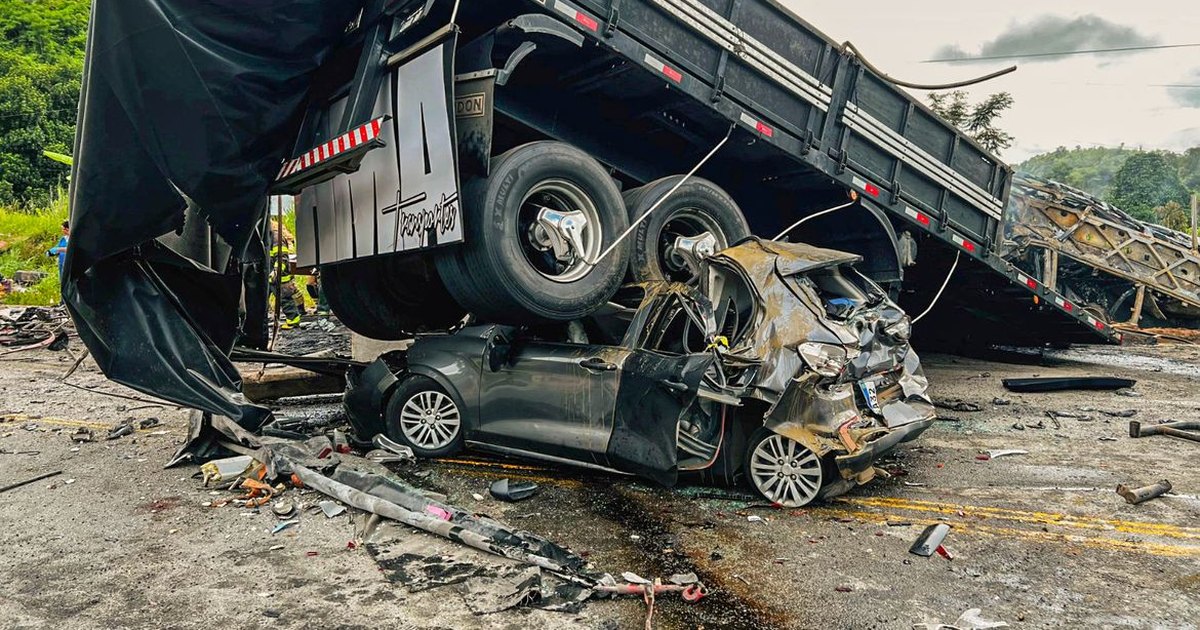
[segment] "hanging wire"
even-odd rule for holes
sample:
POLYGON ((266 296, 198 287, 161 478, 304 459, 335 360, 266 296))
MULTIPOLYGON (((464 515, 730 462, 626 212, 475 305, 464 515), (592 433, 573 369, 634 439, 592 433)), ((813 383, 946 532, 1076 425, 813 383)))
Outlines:
POLYGON ((772 241, 777 241, 797 227, 810 220, 826 214, 852 206, 857 202, 857 195, 852 193, 852 200, 844 204, 815 213, 802 218, 785 229, 773 238, 772 241))
POLYGON ((939 300, 956 270, 961 255, 961 251, 957 252, 954 260, 946 277, 937 293, 927 308, 919 315, 912 319, 913 325, 919 321, 933 309, 939 300))
POLYGON ((873 72, 889 82, 902 87, 924 90, 945 90, 965 87, 977 84, 1017 71, 1016 65, 979 77, 945 84, 922 84, 903 81, 890 76, 872 64, 849 40, 841 44, 844 52, 848 51, 864 65, 873 72))

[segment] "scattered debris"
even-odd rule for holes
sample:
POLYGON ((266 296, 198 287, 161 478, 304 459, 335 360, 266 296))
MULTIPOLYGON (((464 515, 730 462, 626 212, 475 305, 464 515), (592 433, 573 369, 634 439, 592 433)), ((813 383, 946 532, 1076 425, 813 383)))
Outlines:
POLYGON ((1026 429, 1025 425, 1021 423, 1017 422, 1019 423, 1014 423, 1012 426, 1013 429, 1022 431, 1026 429))
POLYGON ((935 399, 933 405, 938 408, 961 412, 979 412, 983 409, 979 404, 958 399, 946 399, 948 400, 935 399))
POLYGON ((139 429, 148 429, 156 427, 160 425, 161 423, 160 419, 156 417, 149 417, 144 419, 139 422, 139 429))
POLYGON ((916 623, 913 628, 924 630, 988 630, 1009 626, 1008 622, 986 620, 981 617, 981 609, 972 608, 963 612, 953 624, 929 623, 916 623))
POLYGON ((994 459, 1007 456, 1028 454, 1028 451, 1019 449, 995 449, 986 452, 990 459, 994 459))
POLYGON ((213 460, 201 465, 200 469, 206 486, 213 483, 232 480, 245 474, 255 462, 252 456, 241 455, 222 459, 213 460))
POLYGON ((933 555, 942 544, 942 542, 950 531, 950 525, 943 523, 928 525, 908 550, 912 554, 924 557, 929 557, 933 555))
POLYGON ((620 574, 622 579, 631 584, 651 584, 652 582, 632 572, 624 572, 620 574))
POLYGON ((1154 484, 1137 488, 1131 488, 1123 484, 1117 486, 1116 491, 1121 496, 1130 504, 1139 504, 1143 502, 1160 496, 1168 492, 1173 488, 1169 480, 1164 479, 1154 484))
POLYGON ((346 510, 345 506, 344 506, 332 501, 322 501, 317 504, 327 518, 333 518, 345 512, 346 510))
POLYGON ((271 532, 272 535, 276 534, 295 525, 299 524, 300 520, 287 520, 279 523, 275 525, 271 532))
POLYGON ((277 517, 286 518, 290 516, 296 512, 296 506, 291 500, 283 499, 275 502, 272 506, 272 511, 277 517))
POLYGON ((45 479, 61 474, 63 471, 59 470, 50 472, 22 481, 0 487, 0 493, 2 493, 45 479))
POLYGON ((767 523, 766 519, 762 518, 761 516, 755 515, 747 515, 747 521, 751 523, 767 523))
POLYGON ((1012 404, 1012 401, 1009 399, 996 397, 992 399, 992 404, 996 406, 1008 406, 1012 404))
POLYGON ((95 440, 94 432, 90 429, 86 427, 79 427, 71 435, 71 441, 77 443, 94 442, 95 440))
POLYGON ((1021 393, 1037 393, 1078 390, 1118 390, 1132 387, 1136 384, 1136 380, 1108 377, 1042 377, 1040 378, 1025 378, 1003 379, 1003 386, 1010 391, 1021 393))
POLYGON ((514 482, 507 478, 503 478, 492 483, 489 488, 489 492, 495 499, 512 502, 523 500, 529 498, 537 491, 539 486, 535 483, 530 481, 520 481, 514 482))
POLYGON ((128 419, 113 426, 109 431, 106 438, 108 440, 112 440, 117 439, 123 436, 133 434, 135 430, 131 420, 128 419))
POLYGON ((1133 438, 1138 438, 1156 435, 1165 435, 1192 441, 1200 442, 1200 421, 1181 421, 1152 425, 1144 425, 1138 421, 1129 421, 1129 435, 1133 438))

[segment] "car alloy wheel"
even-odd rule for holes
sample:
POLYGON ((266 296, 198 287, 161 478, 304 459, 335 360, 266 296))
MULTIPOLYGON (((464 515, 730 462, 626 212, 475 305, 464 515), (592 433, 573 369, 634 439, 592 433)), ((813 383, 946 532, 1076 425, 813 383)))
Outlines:
POLYGON ((413 445, 425 450, 434 451, 445 448, 454 442, 460 430, 461 420, 459 411, 453 400, 447 395, 439 391, 425 390, 413 394, 402 406, 400 414, 400 427, 403 434, 413 445))
POLYGON ((750 478, 756 489, 766 498, 785 507, 798 507, 808 504, 817 497, 823 482, 823 473, 821 459, 806 447, 789 438, 772 433, 757 443, 752 452, 747 466, 750 478))

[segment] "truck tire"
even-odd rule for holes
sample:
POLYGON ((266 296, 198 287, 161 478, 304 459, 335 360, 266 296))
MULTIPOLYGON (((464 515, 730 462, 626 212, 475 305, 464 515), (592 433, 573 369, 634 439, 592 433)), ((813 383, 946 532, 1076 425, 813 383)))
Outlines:
MULTIPOLYGON (((705 179, 692 177, 654 211, 653 215, 643 220, 635 231, 631 248, 630 277, 635 282, 671 280, 685 282, 694 281, 693 274, 682 258, 672 252, 678 237, 696 237, 709 233, 716 241, 714 251, 719 251, 749 236, 750 230, 745 218, 735 201, 717 185, 705 179)), ((674 187, 682 176, 670 176, 629 191, 624 195, 630 222, 635 221, 649 211, 657 201, 674 187)))
POLYGON ((466 243, 447 250, 437 258, 437 268, 450 292, 462 306, 482 320, 520 325, 532 321, 561 321, 582 318, 609 300, 619 287, 628 261, 627 247, 617 247, 593 268, 582 261, 598 257, 629 225, 618 188, 604 168, 584 152, 560 142, 540 141, 517 147, 492 160, 491 176, 467 182, 462 188, 466 243), (555 233, 538 220, 545 210, 570 213, 586 222, 578 233, 581 247, 553 247, 555 233))
POLYGON ((378 340, 397 340, 411 337, 413 333, 450 328, 462 320, 466 314, 448 292, 426 254, 402 254, 370 257, 321 267, 321 283, 331 309, 341 322, 356 333, 378 340))

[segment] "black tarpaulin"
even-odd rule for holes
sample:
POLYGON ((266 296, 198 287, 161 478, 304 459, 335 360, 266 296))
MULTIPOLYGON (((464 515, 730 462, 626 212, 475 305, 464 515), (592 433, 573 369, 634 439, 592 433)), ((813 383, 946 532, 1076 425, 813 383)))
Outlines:
POLYGON ((71 190, 72 230, 62 291, 83 340, 109 378, 139 390, 234 419, 245 426, 257 426, 270 412, 240 398, 238 374, 226 356, 236 331, 238 295, 237 270, 228 268, 229 254, 253 260, 262 247, 254 229, 265 211, 266 189, 292 145, 312 74, 361 8, 362 0, 94 0, 83 78, 71 190), (193 248, 170 246, 193 257, 185 258, 153 240, 184 229, 185 208, 212 228, 210 255, 198 256, 193 248))

